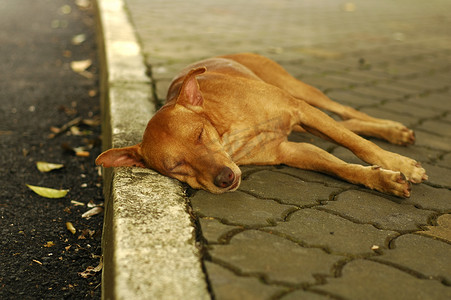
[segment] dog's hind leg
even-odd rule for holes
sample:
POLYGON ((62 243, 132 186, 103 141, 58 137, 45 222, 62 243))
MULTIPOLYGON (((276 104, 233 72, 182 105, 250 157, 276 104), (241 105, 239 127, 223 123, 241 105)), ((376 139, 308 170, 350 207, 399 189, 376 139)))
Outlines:
POLYGON ((415 136, 413 131, 407 128, 401 124, 398 125, 394 124, 389 124, 369 122, 356 119, 351 119, 340 122, 344 127, 350 130, 359 135, 366 136, 374 137, 386 140, 393 144, 401 145, 405 146, 410 144, 414 144, 415 140, 415 136))
POLYGON ((411 182, 419 183, 427 179, 424 169, 414 160, 382 149, 375 144, 359 136, 346 128, 342 125, 331 118, 326 114, 302 101, 295 103, 295 108, 298 113, 298 124, 308 132, 333 141, 351 150, 356 156, 370 164, 381 166, 382 168, 403 172, 411 182))
MULTIPOLYGON (((414 132, 402 124, 394 121, 375 118, 370 116, 351 107, 343 105, 332 100, 319 90, 293 77, 281 66, 268 58, 259 55, 249 54, 242 54, 226 56, 228 58, 236 61, 245 66, 255 73, 259 78, 265 82, 283 89, 295 98, 303 100, 309 104, 318 108, 329 111, 337 115, 344 120, 343 125, 344 126, 355 133, 384 139, 394 144, 405 145, 415 143, 415 137, 414 132)), ((300 127, 295 129, 299 131, 300 127)))
POLYGON ((327 152, 311 144, 303 143, 284 142, 279 145, 278 152, 278 163, 309 170, 317 171, 341 178, 354 184, 360 184, 372 189, 385 193, 391 194, 400 197, 410 197, 410 193, 411 187, 405 176, 401 172, 383 169, 377 166, 365 166, 347 163, 341 160, 327 152))

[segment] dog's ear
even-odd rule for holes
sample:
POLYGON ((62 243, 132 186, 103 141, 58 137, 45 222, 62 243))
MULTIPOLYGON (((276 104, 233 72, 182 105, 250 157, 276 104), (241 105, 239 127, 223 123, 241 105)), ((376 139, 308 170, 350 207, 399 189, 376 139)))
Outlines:
POLYGON ((100 154, 95 161, 96 165, 102 165, 105 167, 114 167, 129 166, 146 167, 142 156, 140 153, 140 145, 138 144, 133 146, 121 148, 114 148, 106 151, 100 154))
POLYGON ((177 103, 185 106, 189 105, 196 106, 203 106, 203 102, 204 100, 201 92, 200 91, 199 85, 195 77, 207 71, 206 67, 199 68, 190 70, 188 74, 185 77, 180 90, 179 94, 177 98, 177 103))

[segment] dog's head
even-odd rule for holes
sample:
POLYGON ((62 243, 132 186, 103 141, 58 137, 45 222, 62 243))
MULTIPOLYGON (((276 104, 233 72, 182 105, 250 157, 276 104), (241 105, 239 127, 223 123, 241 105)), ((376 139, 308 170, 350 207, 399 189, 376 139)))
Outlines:
POLYGON ((187 183, 193 188, 207 190, 213 193, 218 193, 237 190, 241 180, 241 171, 224 150, 218 132, 203 113, 204 100, 195 76, 206 72, 205 67, 192 70, 186 75, 180 88, 175 102, 160 109, 149 122, 143 136, 142 143, 128 147, 111 149, 102 153, 96 160, 96 164, 106 167, 135 166, 151 168, 165 175, 187 183))

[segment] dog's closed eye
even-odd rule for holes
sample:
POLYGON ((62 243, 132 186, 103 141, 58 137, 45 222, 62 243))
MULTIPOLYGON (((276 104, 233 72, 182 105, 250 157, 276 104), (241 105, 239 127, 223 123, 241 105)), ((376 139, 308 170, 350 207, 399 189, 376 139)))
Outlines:
POLYGON ((187 175, 188 173, 186 170, 186 163, 183 161, 165 161, 164 165, 168 172, 172 174, 183 175, 187 175))
POLYGON ((202 142, 202 136, 204 132, 204 128, 202 127, 199 133, 198 133, 196 142, 197 144, 201 144, 202 142))

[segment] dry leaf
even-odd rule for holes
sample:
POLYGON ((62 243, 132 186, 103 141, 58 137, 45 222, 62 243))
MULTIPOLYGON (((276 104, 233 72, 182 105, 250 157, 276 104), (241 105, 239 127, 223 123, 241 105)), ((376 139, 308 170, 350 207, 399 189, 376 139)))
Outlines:
POLYGON ((77 233, 76 232, 76 229, 75 228, 71 222, 66 222, 66 228, 73 234, 77 233))
POLYGON ((47 248, 55 246, 55 243, 51 241, 48 241, 45 245, 44 243, 44 247, 49 247, 47 248))
POLYGON ((63 5, 59 10, 61 14, 67 15, 71 13, 72 9, 70 5, 63 5))
POLYGON ((75 126, 71 126, 73 127, 70 127, 70 131, 72 135, 77 136, 83 135, 82 134, 82 132, 81 132, 79 127, 75 126))
POLYGON ((92 238, 92 237, 95 233, 95 230, 85 229, 83 229, 81 235, 77 238, 80 239, 86 239, 87 237, 92 238))
POLYGON ((96 207, 95 207, 82 214, 82 217, 85 218, 89 218, 102 212, 103 212, 103 208, 98 206, 96 207))
POLYGON ((75 206, 83 206, 86 204, 75 200, 71 200, 71 204, 73 204, 75 206))
POLYGON ((33 259, 32 261, 41 265, 42 265, 42 262, 41 262, 37 260, 33 259))
POLYGON ((64 165, 62 164, 49 163, 47 162, 40 161, 36 162, 37 169, 41 172, 49 172, 53 170, 60 169, 64 167, 64 165))
POLYGON ((76 0, 75 3, 75 4, 81 8, 88 8, 91 4, 90 0, 76 0))
POLYGON ((101 259, 97 267, 88 266, 85 271, 77 273, 82 277, 85 278, 88 278, 95 275, 102 270, 103 266, 103 260, 101 259))
POLYGON ((104 206, 103 203, 104 202, 102 202, 98 204, 96 203, 92 200, 90 200, 87 205, 89 209, 90 208, 91 208, 99 206, 103 207, 104 206))
POLYGON ((73 149, 75 150, 75 155, 81 157, 89 157, 90 155, 91 154, 87 151, 83 150, 77 150, 77 148, 73 149))
POLYGON ((97 95, 97 91, 95 90, 90 90, 88 93, 89 96, 92 97, 96 96, 97 95))
POLYGON ((72 44, 75 45, 79 45, 83 43, 86 39, 86 35, 84 34, 80 34, 73 36, 73 37, 71 41, 72 44))
POLYGON ((86 148, 84 147, 73 147, 71 146, 67 143, 62 143, 61 146, 64 150, 76 155, 76 156, 83 157, 89 157, 90 155, 90 153, 84 149, 86 148))
POLYGON ((83 118, 82 123, 88 126, 98 126, 102 123, 101 122, 99 118, 94 118, 96 119, 84 119, 83 118))
POLYGON ((48 135, 48 138, 53 138, 57 135, 60 134, 69 129, 69 128, 78 124, 82 121, 82 117, 78 117, 65 124, 60 128, 54 126, 50 127, 50 129, 53 133, 48 135))
POLYGON ((84 72, 87 69, 92 65, 92 61, 91 59, 87 59, 87 60, 76 61, 72 61, 70 65, 71 65, 72 70, 78 73, 84 72))
POLYGON ((87 70, 92 64, 92 60, 90 59, 86 59, 88 60, 77 61, 73 61, 71 62, 71 66, 72 70, 85 77, 86 78, 90 79, 93 78, 93 74, 87 70))
POLYGON ((60 198, 65 197, 69 190, 59 190, 43 187, 35 186, 26 184, 27 186, 37 194, 43 197, 48 198, 60 198))

